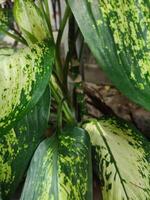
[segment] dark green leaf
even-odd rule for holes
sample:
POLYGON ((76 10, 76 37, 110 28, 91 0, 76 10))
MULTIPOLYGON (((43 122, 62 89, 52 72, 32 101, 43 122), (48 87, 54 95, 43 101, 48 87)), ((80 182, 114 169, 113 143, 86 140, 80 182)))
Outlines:
POLYGON ((110 1, 108 0, 75 0, 67 0, 74 14, 80 28, 86 41, 96 58, 101 67, 102 67, 110 79, 116 87, 132 100, 150 111, 150 41, 150 1, 144 0, 131 1, 115 0, 110 1))
POLYGON ((93 147, 93 158, 95 161, 97 168, 96 167, 97 174, 103 183, 102 191, 104 200, 132 200, 148 200, 150 196, 150 143, 134 128, 130 126, 125 122, 114 118, 106 118, 108 119, 95 120, 91 120, 83 125, 88 132, 90 136, 93 147))
POLYGON ((6 31, 8 31, 11 26, 12 26, 13 20, 12 10, 11 9, 1 8, 0 9, 0 38, 1 40, 4 36, 6 31))
POLYGON ((48 139, 41 143, 36 152, 32 160, 27 176, 21 199, 22 200, 56 200, 60 199, 67 200, 85 200, 92 199, 92 181, 91 177, 92 173, 91 166, 91 150, 89 138, 87 134, 83 129, 74 127, 67 129, 57 137, 56 135, 48 139))
POLYGON ((21 121, 17 123, 15 127, 2 137, 0 139, 0 181, 2 185, 2 190, 3 198, 6 199, 15 191, 22 178, 31 158, 36 148, 41 141, 44 136, 43 134, 45 130, 47 127, 49 117, 50 103, 50 94, 49 86, 37 104, 21 121))
POLYGON ((5 58, 0 60, 0 136, 7 130, 11 127, 13 127, 15 122, 19 120, 23 116, 36 104, 43 93, 49 80, 52 70, 52 66, 54 59, 54 50, 53 45, 49 42, 44 42, 39 44, 33 45, 29 48, 29 47, 22 49, 10 56, 6 56, 5 58))

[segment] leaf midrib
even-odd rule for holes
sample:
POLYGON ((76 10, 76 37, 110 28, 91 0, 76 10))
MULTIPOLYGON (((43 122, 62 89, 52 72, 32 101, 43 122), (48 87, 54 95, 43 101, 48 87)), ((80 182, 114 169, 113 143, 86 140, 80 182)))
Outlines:
POLYGON ((126 196, 127 200, 131 200, 130 199, 128 195, 125 187, 124 182, 122 178, 118 167, 113 154, 109 146, 109 144, 108 144, 106 139, 103 133, 103 132, 102 128, 100 124, 96 122, 94 122, 96 126, 96 127, 101 134, 102 138, 104 142, 111 157, 112 157, 113 163, 116 169, 116 173, 117 172, 120 179, 121 184, 124 190, 124 192, 126 196))

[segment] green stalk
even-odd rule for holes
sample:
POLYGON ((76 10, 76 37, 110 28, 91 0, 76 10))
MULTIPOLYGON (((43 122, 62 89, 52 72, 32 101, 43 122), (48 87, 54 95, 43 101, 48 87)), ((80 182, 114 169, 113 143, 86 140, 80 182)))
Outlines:
POLYGON ((79 33, 79 29, 78 29, 75 34, 75 36, 74 40, 70 46, 71 47, 67 53, 67 55, 65 61, 63 73, 63 83, 65 87, 66 89, 67 87, 67 83, 68 85, 67 80, 69 69, 69 64, 71 60, 72 56, 72 51, 74 47, 74 45, 77 39, 79 33))
MULTIPOLYGON (((45 11, 44 9, 42 1, 40 1, 39 1, 41 9, 42 12, 45 18, 48 28, 50 36, 52 39, 54 43, 56 46, 53 35, 52 25, 51 24, 50 13, 49 9, 48 0, 44 0, 43 3, 44 1, 45 11)), ((62 66, 61 64, 60 55, 55 52, 56 57, 55 62, 55 66, 56 70, 55 70, 57 74, 58 78, 59 76, 59 81, 61 81, 61 76, 62 72, 61 70, 62 66)), ((55 50, 56 49, 58 48, 55 46, 55 50)))
POLYGON ((44 0, 44 2, 46 13, 46 19, 49 30, 50 33, 52 38, 53 38, 53 42, 54 41, 52 28, 51 23, 51 18, 49 8, 48 0, 44 0))
MULTIPOLYGON (((50 82, 51 89, 52 95, 57 103, 59 106, 60 104, 64 98, 63 94, 61 89, 57 83, 56 78, 52 75, 50 82)), ((73 113, 68 105, 67 101, 65 100, 64 99, 62 106, 62 111, 64 114, 65 121, 69 124, 75 123, 75 118, 73 113)))
MULTIPOLYGON (((54 72, 55 70, 55 75, 57 78, 57 80, 54 76, 54 73, 53 75, 50 82, 52 94, 54 98, 58 105, 61 105, 62 100, 65 96, 65 100, 63 100, 62 107, 62 111, 64 115, 65 121, 68 123, 73 123, 75 122, 75 118, 73 113, 70 108, 71 106, 68 105, 69 99, 68 95, 67 97, 67 92, 63 86, 62 81, 63 83, 63 72, 61 60, 60 51, 60 47, 63 34, 67 21, 71 13, 69 6, 67 6, 65 12, 64 16, 61 22, 56 43, 56 53, 55 51, 56 58, 55 67, 54 72)), ((41 3, 40 1, 41 9, 45 17, 45 19, 49 28, 49 31, 51 36, 53 40, 54 41, 52 28, 50 18, 50 13, 49 9, 48 0, 44 0, 44 8, 42 2, 41 3), (44 9, 45 7, 45 11, 44 9)))
POLYGON ((67 21, 71 14, 71 11, 69 6, 67 5, 63 18, 61 22, 58 34, 57 41, 56 43, 57 47, 60 47, 61 41, 63 34, 67 21))
POLYGON ((42 1, 39 1, 40 7, 41 7, 41 11, 45 19, 47 26, 50 37, 50 39, 51 37, 54 43, 54 40, 53 33, 50 20, 49 15, 50 14, 47 14, 48 5, 47 3, 46 5, 44 0, 44 6, 42 1), (45 10, 44 8, 45 5, 45 10))
MULTIPOLYGON (((65 12, 63 19, 62 19, 58 33, 58 35, 56 43, 56 53, 55 51, 56 59, 55 66, 56 70, 55 70, 60 82, 62 82, 63 78, 63 72, 61 59, 60 52, 60 46, 64 30, 66 24, 71 12, 69 6, 67 6, 65 12)), ((41 8, 42 11, 45 17, 49 30, 51 36, 53 40, 54 41, 52 28, 50 18, 50 13, 49 9, 48 0, 44 0, 44 4, 46 12, 45 14, 44 8, 42 2, 40 2, 41 8)), ((66 93, 66 91, 63 92, 66 93)))
POLYGON ((61 60, 60 55, 60 47, 63 34, 67 21, 71 14, 71 11, 68 5, 67 5, 63 19, 62 19, 58 33, 58 35, 56 43, 56 52, 57 66, 56 70, 60 79, 63 80, 63 72, 61 60))
POLYGON ((21 37, 7 31, 1 28, 1 30, 2 32, 10 37, 15 40, 22 43, 23 44, 27 45, 26 41, 21 37))

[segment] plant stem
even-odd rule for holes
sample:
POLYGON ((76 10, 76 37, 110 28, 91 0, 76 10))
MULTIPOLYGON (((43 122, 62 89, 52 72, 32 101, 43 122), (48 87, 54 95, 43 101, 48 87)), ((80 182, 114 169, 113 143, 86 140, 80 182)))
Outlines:
POLYGON ((9 32, 1 28, 1 31, 5 34, 17 41, 22 43, 23 44, 27 45, 26 41, 21 37, 12 33, 9 32))
POLYGON ((69 62, 71 61, 72 53, 74 46, 78 36, 79 30, 80 29, 78 29, 75 34, 75 36, 74 40, 72 44, 70 44, 70 48, 68 52, 67 51, 67 55, 65 61, 63 73, 63 83, 65 88, 67 88, 67 83, 68 85, 67 80, 69 69, 69 62))
POLYGON ((60 53, 60 47, 63 34, 67 21, 71 14, 71 11, 68 5, 67 5, 63 19, 62 19, 58 33, 58 35, 56 43, 56 54, 57 64, 56 68, 57 66, 56 70, 60 79, 63 80, 63 73, 61 60, 60 53))
MULTIPOLYGON (((41 12, 42 12, 46 21, 48 27, 50 38, 52 38, 54 45, 55 43, 55 48, 56 50, 56 46, 54 38, 53 33, 51 22, 51 18, 49 8, 48 0, 43 0, 43 2, 42 1, 39 1, 39 4, 41 8, 41 12), (43 3, 44 3, 44 6, 43 7, 43 3), (44 7, 45 6, 45 9, 44 11, 44 7)), ((59 81, 58 81, 60 86, 62 85, 61 82, 62 82, 59 76, 58 69, 62 68, 61 67, 61 64, 57 57, 56 56, 55 63, 54 74, 56 74, 57 78, 59 81)))
POLYGON ((57 47, 60 47, 60 45, 63 33, 68 19, 70 17, 71 13, 70 7, 67 5, 63 18, 61 22, 58 34, 57 41, 56 43, 57 47))
POLYGON ((45 2, 45 0, 42 2, 43 1, 39 1, 40 7, 41 7, 41 11, 45 19, 47 26, 50 38, 52 38, 53 42, 54 42, 53 34, 51 25, 49 12, 48 1, 46 0, 45 2), (45 5, 45 9, 44 7, 45 5), (44 3, 44 6, 43 4, 44 3))
POLYGON ((52 38, 53 38, 53 42, 54 41, 53 32, 52 30, 51 19, 49 8, 48 0, 44 0, 44 3, 46 11, 46 19, 49 30, 50 33, 52 38))
MULTIPOLYGON (((61 101, 65 98, 64 97, 63 93, 60 87, 57 82, 56 78, 55 78, 53 74, 50 81, 51 91, 53 96, 57 104, 60 105, 61 101)), ((75 118, 73 114, 73 113, 68 105, 67 101, 65 100, 62 105, 62 110, 64 114, 65 121, 70 124, 75 123, 75 118)))

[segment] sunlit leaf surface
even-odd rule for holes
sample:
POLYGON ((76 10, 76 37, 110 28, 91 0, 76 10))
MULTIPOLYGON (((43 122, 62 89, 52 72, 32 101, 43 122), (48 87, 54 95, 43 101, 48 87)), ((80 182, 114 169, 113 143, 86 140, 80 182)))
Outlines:
POLYGON ((148 200, 150 196, 150 143, 134 128, 130 126, 125 122, 114 118, 106 118, 108 119, 92 120, 84 124, 84 127, 88 132, 90 136, 93 148, 93 158, 96 164, 94 166, 96 170, 97 174, 101 180, 102 186, 103 199, 106 200, 143 200, 148 200))
POLYGON ((0 135, 2 134, 24 115, 37 103, 39 99, 42 95, 46 87, 50 77, 52 70, 52 66, 54 59, 54 52, 53 45, 48 42, 43 42, 39 44, 30 45, 32 46, 22 49, 10 56, 6 56, 0 60, 0 135))

